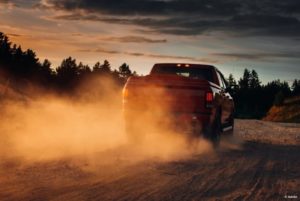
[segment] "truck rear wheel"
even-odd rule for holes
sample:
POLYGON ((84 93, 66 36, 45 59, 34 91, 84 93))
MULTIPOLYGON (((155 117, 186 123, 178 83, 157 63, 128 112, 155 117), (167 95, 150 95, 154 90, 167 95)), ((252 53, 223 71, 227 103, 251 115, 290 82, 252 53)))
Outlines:
POLYGON ((222 130, 221 125, 221 117, 220 113, 217 113, 216 118, 215 116, 214 120, 211 125, 207 128, 205 133, 205 137, 211 141, 214 147, 218 147, 220 143, 221 131, 222 130))
POLYGON ((221 127, 221 120, 220 116, 218 116, 214 125, 214 131, 213 131, 211 139, 214 147, 218 147, 220 143, 221 133, 222 128, 221 127))

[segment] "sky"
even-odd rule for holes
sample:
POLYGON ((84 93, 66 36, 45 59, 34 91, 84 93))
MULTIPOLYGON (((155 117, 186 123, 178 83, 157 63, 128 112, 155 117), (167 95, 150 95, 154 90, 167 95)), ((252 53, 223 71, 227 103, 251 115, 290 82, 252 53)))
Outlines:
POLYGON ((290 84, 293 79, 300 79, 300 0, 176 0, 0 0, 0 32, 7 34, 12 42, 21 45, 23 49, 32 48, 41 60, 46 58, 50 60, 53 68, 57 67, 65 57, 71 56, 77 60, 92 66, 98 61, 109 60, 113 68, 118 68, 124 61, 139 74, 148 74, 154 63, 199 63, 216 65, 226 77, 231 73, 237 78, 241 77, 245 68, 252 69, 257 71, 263 83, 276 79, 287 80, 290 84))

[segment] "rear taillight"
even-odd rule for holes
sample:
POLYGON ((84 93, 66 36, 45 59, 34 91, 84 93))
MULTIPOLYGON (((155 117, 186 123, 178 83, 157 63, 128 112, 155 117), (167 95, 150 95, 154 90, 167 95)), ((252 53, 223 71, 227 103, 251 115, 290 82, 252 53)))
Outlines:
POLYGON ((206 92, 205 99, 206 103, 206 107, 209 108, 213 106, 213 98, 214 100, 213 93, 211 92, 206 92))

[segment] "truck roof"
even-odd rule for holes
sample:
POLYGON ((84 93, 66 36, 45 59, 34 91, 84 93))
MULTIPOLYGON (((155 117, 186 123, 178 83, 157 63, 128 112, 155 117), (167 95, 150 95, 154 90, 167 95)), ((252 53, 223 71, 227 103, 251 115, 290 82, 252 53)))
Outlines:
POLYGON ((199 64, 183 63, 156 63, 152 68, 152 69, 150 73, 151 74, 156 71, 157 71, 158 68, 171 67, 186 68, 190 68, 209 69, 216 70, 218 69, 214 66, 205 64, 199 64))
POLYGON ((165 67, 169 66, 173 66, 175 65, 179 67, 187 67, 202 68, 216 68, 212 65, 205 64, 201 64, 185 63, 157 63, 152 67, 161 66, 159 67, 167 66, 165 67))
POLYGON ((179 63, 158 63, 153 66, 153 67, 150 73, 150 75, 173 75, 180 76, 188 78, 197 79, 204 79, 209 81, 212 82, 215 80, 215 75, 214 71, 218 70, 213 66, 212 65, 200 64, 179 63))

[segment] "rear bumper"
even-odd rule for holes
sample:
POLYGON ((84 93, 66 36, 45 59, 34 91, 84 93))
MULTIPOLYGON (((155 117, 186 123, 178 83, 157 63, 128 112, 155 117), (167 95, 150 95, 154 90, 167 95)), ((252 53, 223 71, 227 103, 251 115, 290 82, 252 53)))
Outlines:
POLYGON ((192 133, 197 134, 201 133, 210 125, 211 119, 211 113, 198 113, 176 112, 170 112, 166 114, 158 114, 154 112, 149 115, 149 113, 144 117, 143 112, 135 111, 123 111, 126 124, 138 124, 139 127, 143 127, 144 124, 146 129, 150 123, 152 123, 159 127, 166 128, 178 131, 185 133, 192 133))
POLYGON ((209 123, 211 113, 187 113, 181 112, 183 113, 174 113, 170 116, 174 121, 179 123, 182 122, 203 122, 201 123, 205 124, 209 123))
POLYGON ((202 133, 210 124, 210 119, 211 114, 195 113, 179 113, 181 114, 176 114, 173 119, 172 122, 174 126, 174 129, 184 132, 198 134, 198 133, 202 133))

